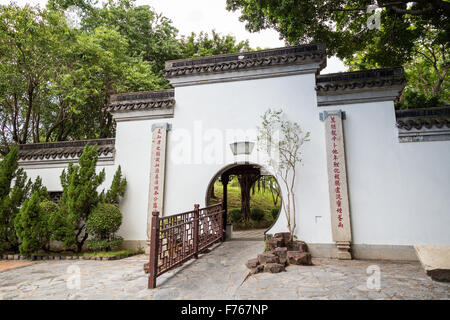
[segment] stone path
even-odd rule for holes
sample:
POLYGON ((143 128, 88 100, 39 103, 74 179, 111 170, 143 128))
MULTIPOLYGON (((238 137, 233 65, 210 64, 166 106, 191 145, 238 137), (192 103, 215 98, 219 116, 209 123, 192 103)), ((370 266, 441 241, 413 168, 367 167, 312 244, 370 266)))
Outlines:
POLYGON ((0 272, 12 269, 29 265, 33 263, 34 262, 28 261, 0 261, 0 272))
MULTIPOLYGON (((399 263, 376 261, 343 261, 324 259, 313 259, 314 266, 288 266, 287 272, 276 274, 261 273, 247 278, 248 271, 244 265, 245 261, 263 251, 263 241, 248 241, 254 239, 250 236, 243 240, 234 240, 221 244, 208 253, 200 256, 198 260, 191 260, 176 270, 165 274, 158 278, 156 290, 147 290, 147 277, 143 271, 143 264, 147 261, 147 257, 143 255, 116 261, 69 260, 37 262, 29 266, 0 272, 0 299, 193 299, 197 300, 202 299, 450 299, 450 283, 434 282, 427 276, 418 262, 406 263, 399 263), (368 289, 367 284, 367 267, 377 265, 380 271, 380 289, 368 289)), ((238 237, 235 232, 235 239, 243 239, 245 235, 238 237)))

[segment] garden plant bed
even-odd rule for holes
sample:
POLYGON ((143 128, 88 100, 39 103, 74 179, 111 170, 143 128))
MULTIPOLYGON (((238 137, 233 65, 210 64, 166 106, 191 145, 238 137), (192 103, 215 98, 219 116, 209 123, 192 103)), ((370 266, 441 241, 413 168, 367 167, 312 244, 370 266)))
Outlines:
POLYGON ((57 254, 34 254, 27 258, 19 254, 0 254, 0 260, 28 260, 32 261, 47 260, 102 260, 102 261, 123 259, 125 258, 143 253, 142 251, 138 250, 126 250, 122 251, 100 252, 87 252, 76 254, 63 253, 57 254))

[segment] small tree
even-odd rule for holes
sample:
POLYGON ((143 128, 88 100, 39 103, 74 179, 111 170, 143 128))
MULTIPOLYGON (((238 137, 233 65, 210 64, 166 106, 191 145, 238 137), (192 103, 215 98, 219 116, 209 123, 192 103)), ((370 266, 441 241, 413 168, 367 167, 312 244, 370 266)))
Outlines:
POLYGON ((30 199, 25 200, 20 210, 15 219, 15 228, 17 235, 21 242, 19 248, 21 255, 28 256, 42 248, 49 242, 50 236, 50 232, 48 224, 48 218, 47 213, 41 205, 41 197, 38 191, 34 191, 30 199))
POLYGON ((61 183, 63 187, 63 194, 60 203, 60 211, 64 221, 64 226, 61 228, 60 239, 67 248, 76 247, 77 252, 81 251, 85 242, 88 238, 88 234, 85 229, 86 223, 92 211, 100 201, 100 197, 97 191, 98 186, 102 184, 105 178, 105 173, 104 169, 98 174, 96 174, 96 166, 98 158, 97 147, 88 143, 78 161, 78 165, 69 164, 68 170, 63 170, 61 177, 61 183))
POLYGON ((258 143, 259 147, 265 149, 269 155, 275 150, 279 159, 269 158, 268 165, 283 183, 286 191, 286 199, 281 196, 282 204, 286 216, 291 242, 296 228, 296 214, 295 191, 296 174, 297 166, 302 160, 302 147, 305 142, 309 141, 310 132, 304 134, 300 126, 296 123, 284 119, 282 110, 274 110, 268 109, 262 117, 262 126, 258 128, 258 143))
POLYGON ((0 252, 7 250, 17 251, 19 243, 14 226, 14 220, 23 202, 26 198, 31 187, 31 182, 27 181, 27 177, 23 169, 18 169, 18 148, 14 146, 0 163, 0 252), (11 188, 12 181, 14 178, 14 185, 12 189, 11 188))

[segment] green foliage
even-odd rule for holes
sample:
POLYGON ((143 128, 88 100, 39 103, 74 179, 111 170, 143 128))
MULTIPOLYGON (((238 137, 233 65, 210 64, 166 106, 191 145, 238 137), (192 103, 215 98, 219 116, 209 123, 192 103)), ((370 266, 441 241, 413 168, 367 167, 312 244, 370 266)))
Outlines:
POLYGON ((97 236, 101 238, 109 238, 111 234, 113 234, 118 231, 122 222, 122 215, 118 207, 114 205, 105 203, 99 203, 92 213, 87 221, 86 226, 87 231, 89 234, 97 236))
POLYGON ((117 169, 115 174, 110 188, 106 193, 106 196, 103 191, 101 195, 102 201, 103 202, 104 202, 118 206, 120 201, 120 198, 124 196, 125 194, 127 182, 125 178, 122 178, 121 166, 119 165, 118 169, 117 169))
POLYGON ((233 209, 229 211, 229 214, 232 222, 239 222, 242 218, 242 214, 240 209, 233 209))
POLYGON ((280 211, 280 208, 274 208, 272 209, 271 210, 271 214, 274 220, 275 219, 277 218, 280 211))
POLYGON ((251 208, 251 213, 250 215, 251 219, 257 221, 261 221, 264 217, 265 214, 263 210, 258 208, 253 208, 252 210, 251 208))
POLYGON ((66 247, 76 247, 77 252, 80 252, 88 236, 85 230, 85 224, 93 210, 96 207, 100 200, 97 190, 98 186, 105 180, 105 173, 104 168, 98 175, 96 172, 96 164, 98 159, 97 146, 87 143, 78 161, 78 165, 69 164, 68 170, 63 170, 61 177, 61 183, 63 187, 63 192, 60 204, 60 211, 66 223, 64 228, 67 228, 67 232, 61 240, 66 247))
POLYGON ((190 36, 182 38, 183 52, 183 57, 197 57, 215 55, 230 53, 235 53, 248 51, 252 51, 248 41, 243 41, 236 43, 235 37, 231 35, 222 36, 214 30, 211 31, 211 38, 207 32, 201 32, 197 35, 193 31, 190 36))
POLYGON ((18 148, 14 146, 0 163, 0 251, 10 250, 15 251, 18 249, 19 244, 14 225, 15 218, 23 202, 26 198, 31 187, 31 182, 27 181, 27 177, 23 169, 18 169, 18 148), (11 183, 14 178, 14 184, 11 190, 11 183))
POLYGON ((89 234, 93 235, 93 237, 87 241, 87 247, 91 250, 105 250, 109 251, 118 247, 123 240, 121 237, 116 237, 114 233, 118 231, 122 222, 122 215, 118 207, 112 204, 103 203, 99 203, 88 219, 86 225, 86 229, 89 234))
POLYGON ((240 11, 240 20, 246 22, 246 28, 253 33, 268 28, 276 30, 287 43, 293 45, 313 42, 326 44, 328 56, 336 55, 345 61, 353 70, 406 65, 408 80, 415 78, 410 85, 416 91, 420 91, 428 97, 441 95, 441 99, 448 101, 448 79, 447 81, 450 31, 450 3, 444 0, 428 1, 379 1, 355 0, 312 1, 308 0, 227 0, 227 10, 240 11), (368 27, 375 18, 375 11, 368 10, 368 6, 376 3, 379 8, 380 28, 368 27), (444 89, 447 93, 442 97, 444 89))
POLYGON ((40 136, 41 118, 39 114, 46 114, 44 108, 51 100, 49 93, 54 79, 60 75, 62 58, 68 40, 71 36, 65 23, 63 15, 59 13, 26 6, 22 7, 13 3, 9 5, 0 7, 0 111, 0 123, 4 125, 2 132, 6 128, 10 129, 11 135, 2 135, 2 153, 5 154, 8 144, 17 143, 23 144, 31 142, 40 142, 40 136))
POLYGON ((137 6, 133 0, 108 0, 100 7, 95 5, 96 0, 50 0, 46 9, 28 6, 21 7, 13 3, 0 7, 0 122, 4 131, 9 133, 0 135, 0 154, 6 155, 10 146, 17 143, 24 144, 32 142, 78 140, 114 137, 115 124, 110 113, 104 108, 112 94, 122 92, 156 90, 170 88, 170 84, 163 76, 165 61, 196 56, 237 52, 250 49, 246 41, 237 43, 231 35, 221 36, 213 30, 211 38, 205 33, 179 38, 175 27, 169 19, 156 12, 149 5, 137 6), (71 27, 64 14, 72 6, 80 8, 80 27, 71 27))
POLYGON ((396 102, 395 106, 397 110, 398 109, 422 108, 441 107, 444 103, 440 100, 438 96, 427 97, 425 94, 410 90, 405 90, 402 101, 396 102))
POLYGON ((120 247, 120 245, 123 241, 123 237, 117 237, 117 236, 112 239, 105 239, 93 238, 88 240, 86 244, 86 245, 89 250, 96 251, 102 251, 106 250, 108 252, 112 250, 114 250, 120 247))
POLYGON ((25 200, 19 212, 15 218, 15 229, 21 242, 19 249, 20 253, 25 256, 29 256, 33 253, 45 247, 50 242, 51 231, 48 224, 49 216, 56 209, 46 202, 41 203, 41 197, 38 191, 34 191, 30 199, 25 200))

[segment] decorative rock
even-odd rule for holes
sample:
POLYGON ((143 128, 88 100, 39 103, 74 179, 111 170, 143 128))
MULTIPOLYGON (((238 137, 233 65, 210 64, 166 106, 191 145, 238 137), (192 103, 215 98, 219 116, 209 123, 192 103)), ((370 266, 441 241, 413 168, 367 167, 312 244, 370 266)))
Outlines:
POLYGON ((287 244, 288 251, 295 251, 304 252, 308 252, 308 249, 306 243, 302 241, 295 240, 290 243, 287 244))
POLYGON ((282 247, 280 248, 276 248, 273 252, 278 258, 280 264, 286 265, 287 261, 287 249, 286 247, 282 247))
POLYGON ((281 232, 283 233, 278 233, 274 234, 274 238, 280 239, 282 242, 281 247, 282 247, 286 246, 290 239, 290 233, 288 232, 281 232))
POLYGON ((274 250, 279 247, 282 247, 283 245, 283 240, 278 238, 272 238, 274 239, 267 240, 266 243, 267 246, 270 251, 274 250))
POLYGON ((289 264, 294 265, 312 265, 311 256, 311 254, 306 252, 296 251, 287 251, 287 256, 289 264))
POLYGON ((259 265, 259 262, 257 258, 253 259, 251 259, 247 261, 245 265, 246 265, 246 267, 250 269, 255 268, 259 265))
POLYGON ((8 260, 14 260, 14 255, 8 255, 8 260))
POLYGON ((14 260, 19 260, 19 255, 14 255, 14 260))
POLYGON ((282 272, 280 271, 285 271, 285 266, 281 264, 275 263, 267 263, 264 267, 264 272, 277 273, 282 272))
POLYGON ((258 262, 262 265, 264 265, 268 263, 278 263, 278 257, 275 255, 271 253, 261 253, 263 254, 258 254, 258 262))
POLYGON ((265 267, 262 265, 257 265, 256 267, 252 268, 251 267, 250 274, 254 274, 258 273, 263 272, 265 267))

